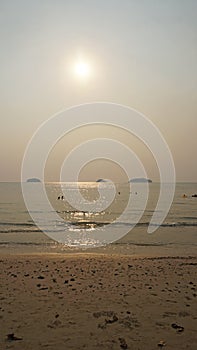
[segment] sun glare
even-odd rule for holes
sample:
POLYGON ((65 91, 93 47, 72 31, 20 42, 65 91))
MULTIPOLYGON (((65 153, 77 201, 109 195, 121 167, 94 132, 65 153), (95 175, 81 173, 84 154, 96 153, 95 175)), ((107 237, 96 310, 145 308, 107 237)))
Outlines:
POLYGON ((90 74, 90 66, 87 62, 81 61, 80 61, 76 63, 74 69, 75 75, 80 78, 88 78, 90 74))

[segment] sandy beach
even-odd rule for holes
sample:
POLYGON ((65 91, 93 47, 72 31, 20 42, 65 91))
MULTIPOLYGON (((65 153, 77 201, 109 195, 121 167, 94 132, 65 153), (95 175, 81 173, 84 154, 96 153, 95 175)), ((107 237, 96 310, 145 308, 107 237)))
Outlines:
POLYGON ((161 348, 172 349, 184 349, 195 350, 197 341, 197 331, 196 277, 197 257, 150 257, 144 258, 127 256, 86 253, 78 254, 60 255, 54 254, 46 255, 42 254, 6 256, 2 254, 0 259, 1 273, 0 308, 0 320, 1 326, 0 349, 23 349, 27 350, 42 349, 56 350, 71 349, 124 349, 149 350, 161 348))
POLYGON ((74 0, 0 0, 1 45, 0 80, 1 103, 0 108, 0 169, 0 350, 197 350, 197 131, 197 0, 123 0, 74 0))

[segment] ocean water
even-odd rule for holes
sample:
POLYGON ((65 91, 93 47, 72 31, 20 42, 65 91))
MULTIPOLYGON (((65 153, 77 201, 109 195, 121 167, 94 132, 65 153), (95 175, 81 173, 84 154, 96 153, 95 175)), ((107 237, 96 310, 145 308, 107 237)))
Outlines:
POLYGON ((146 255, 147 251, 159 254, 163 248, 167 254, 186 254, 192 255, 196 254, 197 242, 197 198, 191 196, 197 192, 197 183, 177 183, 174 198, 169 212, 161 226, 153 233, 146 233, 156 207, 160 189, 160 183, 148 184, 149 193, 145 210, 141 211, 139 199, 143 196, 143 184, 134 185, 124 184, 115 184, 114 191, 114 198, 111 204, 105 208, 105 199, 111 196, 113 186, 109 183, 88 183, 69 183, 65 184, 55 183, 45 183, 45 189, 50 205, 46 207, 40 196, 42 184, 36 183, 26 183, 24 187, 26 192, 30 193, 32 201, 28 212, 24 201, 20 183, 0 183, 0 251, 21 252, 69 252, 74 250, 90 248, 89 252, 96 248, 103 252, 135 254, 142 253, 146 255), (80 208, 81 203, 78 197, 74 198, 78 187, 85 205, 91 205, 80 208), (64 194, 64 188, 74 203, 69 203, 64 194), (128 201, 132 196, 132 207, 126 211, 128 201), (99 202, 98 185, 101 189, 103 197, 99 202), (99 236, 99 241, 94 239, 99 236), (96 204, 92 208, 92 202, 96 204), (113 240, 112 244, 106 244, 113 240), (97 248, 100 244, 103 248, 97 248), (110 236, 109 240, 105 239, 110 236))

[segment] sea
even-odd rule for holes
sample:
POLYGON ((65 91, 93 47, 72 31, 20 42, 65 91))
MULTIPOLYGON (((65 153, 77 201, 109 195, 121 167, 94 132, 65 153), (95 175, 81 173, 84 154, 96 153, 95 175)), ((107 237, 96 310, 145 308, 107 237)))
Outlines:
POLYGON ((109 182, 47 183, 10 183, 1 182, 0 187, 0 254, 63 254, 82 253, 119 254, 135 256, 195 256, 197 252, 197 198, 193 195, 197 194, 197 183, 177 183, 172 203, 166 217, 163 212, 166 206, 158 209, 158 221, 151 221, 157 210, 157 205, 161 188, 160 183, 136 184, 122 183, 113 184, 109 182), (163 213, 164 221, 158 222, 163 213))

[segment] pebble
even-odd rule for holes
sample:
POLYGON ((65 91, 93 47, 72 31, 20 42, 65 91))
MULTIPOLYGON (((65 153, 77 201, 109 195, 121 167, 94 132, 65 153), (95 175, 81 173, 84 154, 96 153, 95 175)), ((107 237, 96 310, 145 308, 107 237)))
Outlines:
POLYGON ((166 345, 165 341, 161 340, 160 340, 158 344, 158 347, 162 347, 161 348, 166 345))
POLYGON ((15 341, 22 340, 22 337, 18 337, 13 334, 15 333, 9 333, 11 334, 7 334, 7 341, 15 341))
POLYGON ((180 326, 175 323, 172 323, 171 326, 172 328, 176 329, 178 333, 180 333, 184 331, 184 327, 180 326))
POLYGON ((128 346, 124 338, 119 338, 120 344, 121 349, 128 349, 128 346))

